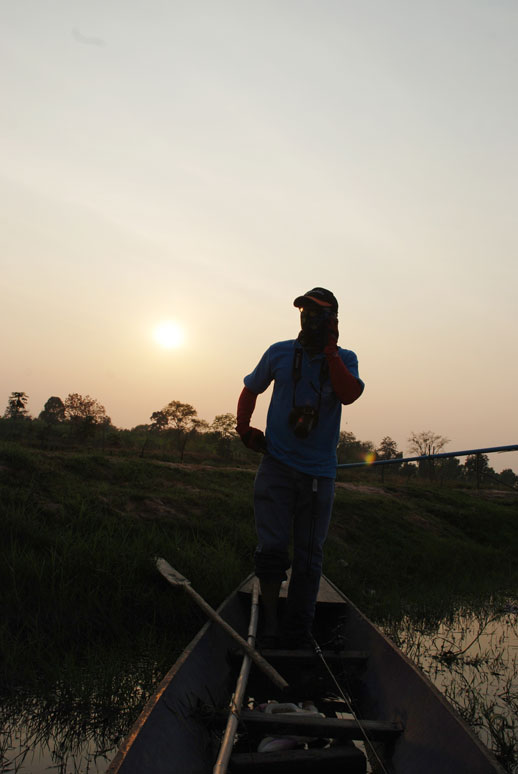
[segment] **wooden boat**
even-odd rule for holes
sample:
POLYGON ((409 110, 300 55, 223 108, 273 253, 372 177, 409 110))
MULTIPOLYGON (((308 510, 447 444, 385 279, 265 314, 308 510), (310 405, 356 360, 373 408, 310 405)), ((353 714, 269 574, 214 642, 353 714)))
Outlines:
MULTIPOLYGON (((290 683, 292 694, 282 694, 254 664, 248 681, 245 708, 239 715, 239 732, 228 767, 229 772, 284 774, 291 772, 391 772, 395 774, 494 774, 505 771, 423 674, 324 576, 321 581, 314 627, 315 637, 323 650, 323 658, 310 651, 263 651, 263 655, 290 683), (295 702, 305 698, 312 699, 321 714, 317 716, 300 713, 268 714, 257 709, 266 702, 295 702), (281 738, 285 734, 312 740, 297 749, 275 752, 257 752, 258 742, 266 736, 281 738)), ((109 767, 108 774, 209 774, 213 771, 241 658, 231 637, 217 625, 208 622, 196 636, 158 686, 109 767)), ((244 638, 248 632, 252 577, 247 579, 218 609, 218 613, 244 638)))

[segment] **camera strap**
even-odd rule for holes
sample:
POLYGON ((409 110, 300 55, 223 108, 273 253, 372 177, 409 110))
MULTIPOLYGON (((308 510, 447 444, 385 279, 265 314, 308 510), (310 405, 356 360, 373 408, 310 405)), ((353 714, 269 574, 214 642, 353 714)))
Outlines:
MULTIPOLYGON (((297 385, 301 378, 302 372, 303 348, 295 346, 292 367, 293 390, 292 405, 294 409, 296 406, 296 391, 297 385)), ((318 403, 317 410, 320 410, 323 386, 329 375, 329 370, 326 358, 322 359, 319 377, 319 387, 318 391, 313 382, 309 383, 318 395, 318 403)))

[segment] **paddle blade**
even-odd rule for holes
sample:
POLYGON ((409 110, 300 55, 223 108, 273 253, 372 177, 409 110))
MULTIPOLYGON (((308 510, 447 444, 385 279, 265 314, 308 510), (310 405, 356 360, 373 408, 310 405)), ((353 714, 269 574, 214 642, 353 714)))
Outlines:
POLYGON ((189 585, 190 581, 187 579, 170 565, 165 559, 158 557, 156 560, 156 566, 160 573, 173 585, 189 585))

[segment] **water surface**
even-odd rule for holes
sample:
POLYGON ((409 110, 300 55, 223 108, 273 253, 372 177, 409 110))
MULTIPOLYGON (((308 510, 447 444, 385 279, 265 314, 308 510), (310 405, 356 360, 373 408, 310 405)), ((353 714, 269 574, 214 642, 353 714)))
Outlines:
POLYGON ((476 611, 462 607, 440 620, 418 619, 407 616, 397 622, 382 627, 408 657, 420 667, 482 741, 496 756, 508 772, 518 772, 518 606, 512 602, 488 605, 476 611))
MULTIPOLYGON (((518 606, 508 603, 491 603, 476 611, 462 607, 441 618, 409 615, 381 627, 422 670, 446 697, 479 737, 497 756, 508 772, 518 774, 518 606)), ((101 774, 107 766, 163 671, 151 659, 131 665, 123 663, 119 674, 102 674, 102 655, 98 654, 98 668, 93 675, 82 673, 79 681, 62 682, 34 695, 19 695, 4 701, 0 707, 2 771, 11 774, 47 774, 52 771, 61 774, 101 774)))

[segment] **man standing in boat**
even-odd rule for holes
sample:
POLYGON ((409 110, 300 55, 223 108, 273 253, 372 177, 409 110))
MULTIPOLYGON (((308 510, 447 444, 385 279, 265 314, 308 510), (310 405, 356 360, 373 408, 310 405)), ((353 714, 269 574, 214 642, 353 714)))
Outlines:
POLYGON ((237 409, 237 431, 246 446, 264 454, 256 476, 254 492, 254 507, 258 543, 255 553, 255 572, 260 580, 263 609, 261 647, 277 647, 280 636, 277 619, 277 606, 280 586, 290 565, 289 546, 293 530, 293 560, 282 640, 285 647, 303 647, 309 644, 322 567, 323 549, 331 516, 342 404, 351 404, 363 393, 364 385, 358 374, 358 361, 354 352, 338 347, 338 302, 329 290, 317 287, 296 298, 293 306, 300 308, 301 330, 297 339, 274 343, 265 353, 252 373, 246 376, 237 409), (274 387, 267 418, 266 434, 249 424, 259 395, 274 381, 274 387))

